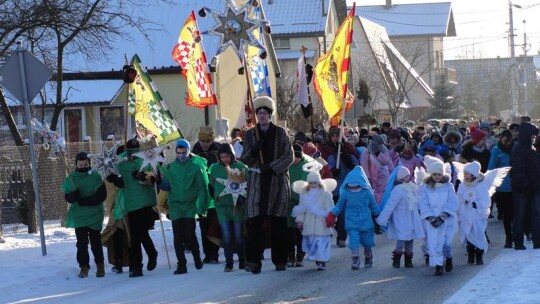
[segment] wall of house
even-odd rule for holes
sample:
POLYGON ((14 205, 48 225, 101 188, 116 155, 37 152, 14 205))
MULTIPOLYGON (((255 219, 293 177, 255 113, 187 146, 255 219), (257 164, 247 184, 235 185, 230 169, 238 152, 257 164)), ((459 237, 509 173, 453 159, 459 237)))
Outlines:
POLYGON ((408 37, 390 37, 390 40, 399 51, 424 80, 432 87, 435 85, 435 69, 443 67, 443 45, 442 38, 438 37, 406 36, 408 37))

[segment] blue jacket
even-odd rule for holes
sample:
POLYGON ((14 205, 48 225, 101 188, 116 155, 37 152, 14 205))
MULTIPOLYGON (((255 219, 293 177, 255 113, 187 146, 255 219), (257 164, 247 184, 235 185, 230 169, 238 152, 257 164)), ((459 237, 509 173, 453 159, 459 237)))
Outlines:
POLYGON ((368 180, 363 170, 360 166, 356 166, 347 176, 340 187, 340 194, 338 202, 335 207, 330 212, 336 216, 345 211, 345 230, 353 230, 366 231, 374 228, 372 217, 380 213, 379 208, 375 200, 372 189, 369 185, 368 180), (347 189, 347 184, 358 184, 361 186, 361 190, 357 192, 353 192, 347 189))
MULTIPOLYGON (((496 144, 491 150, 491 154, 490 159, 488 165, 488 170, 492 170, 498 168, 510 166, 510 154, 504 151, 496 144)), ((511 179, 510 174, 507 174, 504 179, 501 185, 497 188, 497 192, 512 192, 511 179)))

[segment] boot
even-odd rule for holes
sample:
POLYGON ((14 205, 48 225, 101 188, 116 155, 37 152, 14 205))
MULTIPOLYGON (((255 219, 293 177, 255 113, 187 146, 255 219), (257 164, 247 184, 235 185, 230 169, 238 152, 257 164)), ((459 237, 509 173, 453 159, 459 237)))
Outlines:
POLYGON ((294 252, 288 254, 287 267, 295 267, 295 265, 296 261, 294 252))
POLYGON ((512 248, 513 246, 513 240, 512 236, 507 236, 506 239, 505 243, 504 248, 512 248))
POLYGON ((443 266, 441 266, 437 265, 435 268, 435 274, 433 275, 437 276, 441 276, 443 273, 443 266))
POLYGON ((147 270, 150 271, 154 270, 156 268, 157 264, 157 260, 158 254, 156 250, 155 254, 149 255, 148 256, 147 270))
POLYGON ((481 265, 485 264, 483 262, 483 255, 484 251, 479 249, 476 249, 475 256, 476 254, 476 265, 481 265))
POLYGON ((296 260, 295 267, 301 267, 305 266, 303 264, 304 255, 306 255, 302 252, 303 253, 298 253, 296 256, 296 260))
POLYGON ((365 253, 365 262, 364 267, 367 268, 371 268, 372 266, 373 261, 373 257, 372 253, 365 253))
POLYGON ((402 252, 398 251, 393 251, 392 254, 393 261, 392 266, 395 268, 400 268, 400 264, 401 260, 402 252))
POLYGON ((453 269, 453 259, 451 258, 446 258, 445 265, 445 271, 447 272, 451 272, 453 269))
POLYGON ((187 273, 187 269, 186 265, 182 265, 178 264, 177 267, 177 268, 173 273, 174 275, 178 275, 187 273))
POLYGON ((195 267, 198 271, 199 270, 203 268, 203 262, 200 257, 201 256, 194 256, 194 261, 195 267))
POLYGON ((474 264, 475 262, 475 246, 473 245, 469 242, 467 242, 467 248, 468 258, 467 263, 470 264, 474 264))
POLYGON ((135 267, 137 268, 130 269, 129 276, 131 278, 139 277, 143 276, 142 265, 139 267, 135 267))
POLYGON ((80 273, 78 275, 79 278, 84 278, 88 277, 88 275, 90 267, 89 265, 84 265, 80 267, 80 273))
POLYGON ((121 273, 123 273, 123 268, 122 266, 123 264, 121 260, 116 260, 114 265, 111 270, 112 270, 112 272, 120 274, 121 273))
POLYGON ((97 266, 96 277, 104 277, 105 275, 105 268, 104 263, 97 263, 96 266, 97 266))
POLYGON ((224 272, 232 272, 233 270, 233 264, 232 262, 230 263, 226 263, 226 265, 224 269, 224 272))
POLYGON ((353 256, 352 259, 351 269, 354 270, 359 270, 360 266, 360 260, 358 256, 353 256))
POLYGON ((411 253, 406 254, 404 256, 404 265, 406 268, 410 268, 414 267, 413 262, 412 264, 413 254, 411 253))
POLYGON ((245 257, 240 257, 239 260, 239 264, 238 268, 241 269, 245 269, 246 266, 246 262, 245 257))

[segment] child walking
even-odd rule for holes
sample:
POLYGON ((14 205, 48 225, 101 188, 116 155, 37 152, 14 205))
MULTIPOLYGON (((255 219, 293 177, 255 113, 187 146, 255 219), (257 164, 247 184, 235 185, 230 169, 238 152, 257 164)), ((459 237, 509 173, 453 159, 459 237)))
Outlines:
POLYGON ((66 201, 70 204, 66 223, 66 227, 71 228, 75 228, 77 253, 76 257, 79 264, 80 270, 78 277, 83 278, 87 277, 90 267, 88 249, 88 243, 90 243, 91 248, 97 268, 96 276, 101 277, 105 276, 103 247, 101 241, 101 233, 104 216, 104 210, 103 203, 106 197, 106 189, 101 176, 97 171, 89 174, 90 166, 90 160, 86 152, 79 152, 76 156, 75 160, 76 166, 75 172, 70 173, 63 183, 62 190, 65 194, 66 201))
POLYGON ((352 261, 351 270, 357 270, 360 268, 360 260, 359 256, 360 246, 364 247, 365 264, 364 267, 369 269, 372 265, 372 247, 374 247, 374 228, 373 217, 379 216, 379 208, 375 200, 374 194, 364 170, 360 166, 356 166, 346 177, 339 190, 340 195, 337 204, 328 214, 326 218, 326 223, 328 227, 334 226, 336 216, 343 212, 345 213, 345 228, 349 236, 349 242, 348 246, 351 251, 352 261))
POLYGON ((420 219, 418 193, 418 186, 410 181, 410 171, 405 167, 401 166, 397 166, 393 171, 389 179, 388 185, 382 199, 381 206, 382 211, 377 219, 378 224, 382 226, 388 226, 387 238, 396 240, 396 246, 393 252, 393 267, 400 268, 401 256, 404 255, 404 266, 408 268, 413 267, 412 259, 413 257, 413 245, 414 239, 424 239, 424 230, 420 219))
POLYGON ((299 203, 292 211, 292 215, 295 219, 297 225, 303 236, 302 243, 302 250, 306 255, 308 260, 315 261, 318 270, 324 270, 330 258, 330 239, 332 235, 332 229, 326 226, 325 218, 328 212, 334 207, 332 191, 336 188, 337 182, 333 179, 326 179, 322 180, 318 171, 323 168, 318 162, 308 163, 302 167, 307 169, 306 165, 312 165, 313 171, 309 172, 305 181, 297 181, 293 183, 293 191, 299 194, 299 203))

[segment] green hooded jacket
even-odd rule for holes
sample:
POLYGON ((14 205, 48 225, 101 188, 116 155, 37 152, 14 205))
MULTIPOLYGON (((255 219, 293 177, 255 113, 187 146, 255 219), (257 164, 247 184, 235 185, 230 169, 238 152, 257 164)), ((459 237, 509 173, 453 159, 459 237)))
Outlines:
MULTIPOLYGON (((66 227, 71 228, 76 228, 87 227, 101 232, 104 218, 104 209, 103 202, 95 206, 80 206, 77 201, 70 205, 68 212, 66 223, 66 227)), ((96 172, 89 174, 86 172, 72 172, 64 181, 62 185, 62 191, 65 193, 70 193, 78 189, 82 197, 86 197, 95 194, 100 187, 104 185, 100 174, 96 172)))
MULTIPOLYGON (((245 218, 245 193, 243 198, 238 198, 236 208, 234 205, 232 193, 221 196, 225 187, 225 185, 217 181, 218 178, 226 180, 228 176, 226 168, 220 163, 216 163, 210 166, 209 173, 210 184, 214 189, 214 200, 219 223, 221 224, 230 221, 239 222, 243 222, 245 218)), ((247 177, 248 173, 248 167, 240 161, 235 161, 230 164, 230 169, 238 169, 244 172, 244 176, 247 177)))

